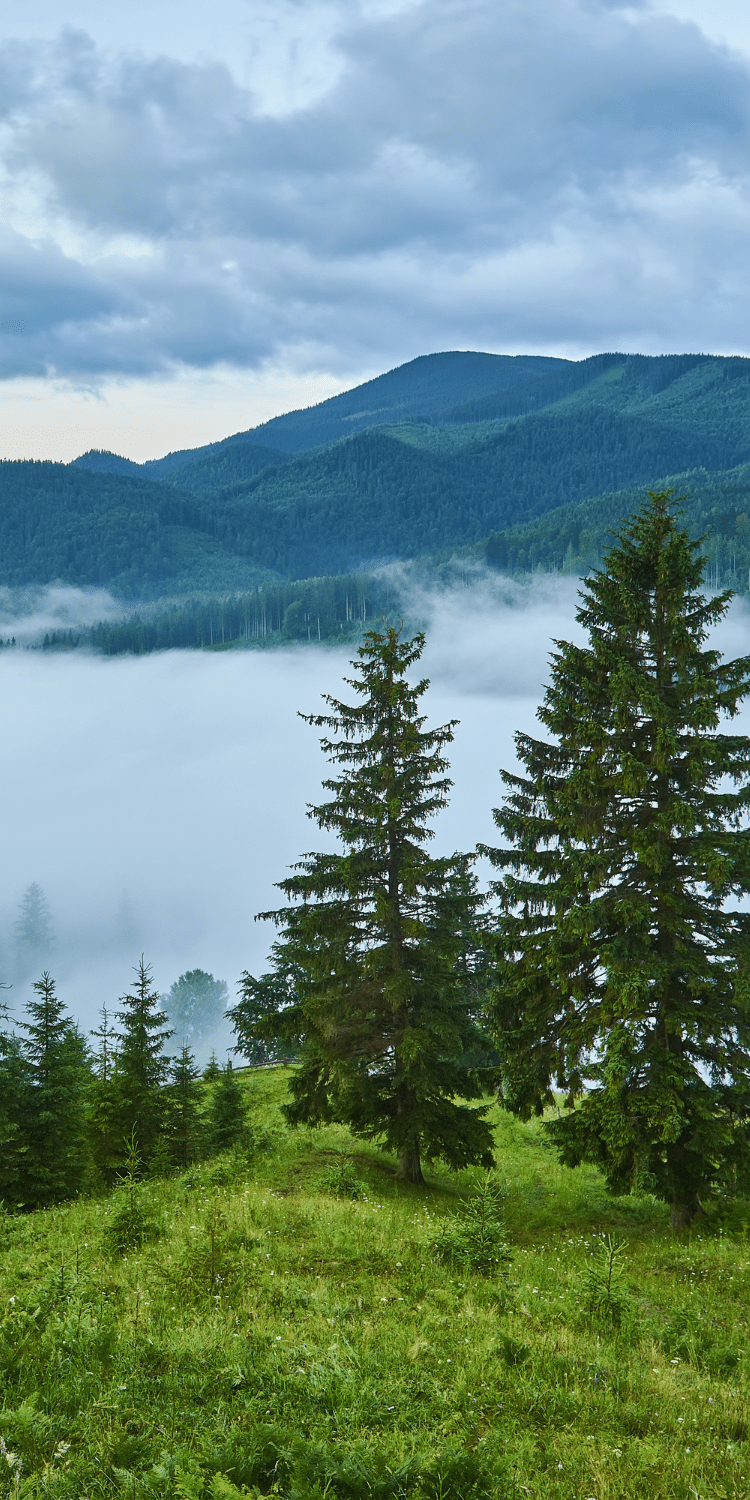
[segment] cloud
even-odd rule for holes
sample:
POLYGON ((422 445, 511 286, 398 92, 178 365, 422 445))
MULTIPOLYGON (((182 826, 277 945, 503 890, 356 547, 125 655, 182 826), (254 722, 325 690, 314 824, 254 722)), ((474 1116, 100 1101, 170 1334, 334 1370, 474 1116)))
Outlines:
POLYGON ((89 378, 223 364, 259 368, 267 361, 330 371, 387 365, 433 348, 748 348, 750 333, 737 311, 748 292, 750 77, 744 60, 707 40, 695 26, 641 5, 626 8, 591 0, 424 0, 408 7, 326 9, 327 64, 316 63, 315 86, 283 108, 270 109, 251 72, 243 83, 224 61, 105 52, 81 32, 67 31, 53 43, 12 42, 0 52, 0 77, 7 77, 3 219, 16 231, 5 251, 12 274, 6 321, 28 319, 27 333, 0 330, 0 358, 5 375, 46 371, 89 378), (13 268, 26 258, 27 282, 13 268))

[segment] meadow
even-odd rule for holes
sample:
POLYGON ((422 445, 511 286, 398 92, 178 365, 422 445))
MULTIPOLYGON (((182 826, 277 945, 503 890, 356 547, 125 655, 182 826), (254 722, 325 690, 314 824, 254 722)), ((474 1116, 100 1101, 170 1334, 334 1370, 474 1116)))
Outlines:
POLYGON ((244 1146, 175 1175, 122 1184, 112 1194, 0 1220, 0 1494, 15 1497, 223 1500, 277 1495, 282 1500, 520 1500, 524 1495, 546 1500, 744 1500, 750 1491, 747 1324, 750 1203, 735 1200, 711 1212, 692 1235, 672 1236, 665 1207, 648 1196, 612 1199, 594 1169, 561 1168, 538 1123, 519 1124, 495 1106, 497 1173, 429 1171, 426 1190, 396 1183, 391 1159, 337 1127, 291 1130, 281 1114, 289 1072, 281 1068, 242 1074, 251 1123, 244 1146))

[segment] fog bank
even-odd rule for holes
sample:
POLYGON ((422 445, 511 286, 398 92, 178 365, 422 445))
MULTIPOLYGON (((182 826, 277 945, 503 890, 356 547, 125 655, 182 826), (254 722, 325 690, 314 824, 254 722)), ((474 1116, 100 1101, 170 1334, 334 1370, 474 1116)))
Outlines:
MULTIPOLYGON (((325 847, 326 838, 305 816, 306 804, 321 799, 320 782, 326 770, 316 733, 296 713, 318 711, 322 692, 348 696, 349 652, 307 647, 277 651, 171 652, 138 659, 16 651, 0 652, 0 682, 5 730, 0 746, 0 783, 5 790, 4 857, 0 871, 0 949, 6 974, 13 965, 13 923, 23 891, 36 880, 49 901, 57 941, 49 963, 63 1000, 88 1027, 103 1004, 114 1010, 142 951, 153 965, 155 981, 162 992, 187 969, 202 968, 227 981, 232 995, 242 969, 261 972, 273 933, 253 915, 275 904, 274 885, 303 851, 325 847)), ((576 582, 550 579, 518 591, 515 608, 499 599, 496 585, 424 597, 420 604, 429 624, 423 667, 432 684, 425 703, 430 724, 460 719, 451 756, 454 788, 450 805, 437 822, 434 850, 471 849, 479 840, 493 841, 492 807, 501 799, 499 767, 513 765, 513 731, 532 728, 547 674, 551 637, 577 634, 574 618, 576 582)), ((735 655, 747 649, 749 611, 737 604, 719 636, 723 648, 735 655)), ((7 996, 19 1014, 30 992, 31 977, 7 996)))

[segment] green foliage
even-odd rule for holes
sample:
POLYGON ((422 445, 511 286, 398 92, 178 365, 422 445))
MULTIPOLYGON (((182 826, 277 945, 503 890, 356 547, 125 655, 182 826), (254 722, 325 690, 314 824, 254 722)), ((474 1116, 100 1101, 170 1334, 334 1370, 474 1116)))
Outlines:
POLYGON ((259 1066, 298 1057, 302 1044, 301 1019, 297 998, 297 988, 304 975, 279 952, 275 969, 257 979, 245 970, 238 985, 240 997, 236 1005, 228 1011, 237 1039, 237 1049, 251 1065, 259 1066))
POLYGON ((170 1068, 167 1128, 174 1161, 181 1169, 186 1169, 199 1153, 203 1133, 200 1107, 202 1094, 201 1075, 189 1046, 184 1042, 178 1056, 173 1060, 170 1068))
POLYGON ((223 1017, 228 997, 226 981, 219 980, 197 968, 182 975, 173 983, 164 999, 165 1010, 174 1034, 189 1043, 198 1043, 215 1030, 223 1017))
POLYGON ((333 800, 310 811, 320 827, 337 835, 345 852, 306 855, 279 887, 291 904, 269 915, 283 930, 273 952, 281 981, 295 976, 295 1001, 281 1011, 282 1035, 303 1037, 303 1065, 291 1082, 295 1100, 289 1118, 310 1124, 338 1117, 366 1138, 382 1138, 400 1154, 399 1174, 416 1184, 422 1181, 421 1158, 442 1157, 457 1166, 492 1160, 484 1109, 468 1106, 483 1093, 475 1068, 464 1060, 471 1049, 482 1048, 483 1037, 472 1019, 462 958, 480 904, 467 857, 431 858, 425 850, 432 818, 445 804, 449 786, 443 749, 452 740, 453 724, 426 731, 419 707, 428 682, 409 685, 405 673, 420 657, 425 637, 402 642, 400 631, 389 626, 364 636, 351 685, 362 701, 353 706, 326 696, 328 714, 308 716, 309 722, 339 737, 322 741, 325 754, 344 768, 342 776, 323 782, 333 800))
POLYGON ((98 1049, 93 1059, 93 1072, 89 1087, 88 1116, 92 1155, 95 1171, 101 1181, 111 1186, 115 1179, 120 1156, 119 1143, 116 1133, 116 1101, 114 1083, 116 1035, 111 1027, 109 1014, 105 1005, 102 1009, 100 1026, 90 1033, 98 1041, 98 1049))
POLYGON ((112 1198, 106 1233, 106 1241, 111 1249, 121 1254, 142 1246, 147 1241, 158 1237, 160 1227, 153 1213, 141 1180, 143 1163, 139 1154, 135 1128, 123 1144, 125 1148, 124 1167, 120 1173, 118 1187, 112 1198))
POLYGON ((631 1300, 625 1277, 625 1259, 626 1243, 610 1233, 596 1241, 586 1267, 584 1296, 586 1309, 592 1318, 616 1328, 621 1327, 625 1316, 631 1304, 631 1300))
POLYGON ((18 1204, 23 1201, 24 1193, 23 1186, 25 1158, 27 1149, 25 1131, 28 1118, 28 1103, 31 1078, 29 1064, 19 1037, 0 1032, 0 1203, 18 1204))
POLYGON ((704 640, 728 607, 727 594, 708 601, 699 593, 702 569, 696 548, 670 511, 668 495, 654 495, 607 555, 605 570, 589 577, 577 619, 589 633, 586 647, 560 641, 539 718, 555 738, 549 743, 521 733, 515 738, 525 774, 502 773, 509 795, 495 819, 510 843, 490 856, 507 873, 496 889, 504 909, 498 938, 506 960, 498 991, 497 1016, 508 1107, 524 1116, 553 1102, 552 1085, 566 1093, 569 1109, 546 1127, 566 1164, 596 1161, 615 1193, 643 1186, 669 1202, 676 1228, 700 1212, 700 1196, 716 1192, 745 1155, 750 1104, 750 1019, 744 974, 748 921, 731 903, 750 889, 746 811, 750 803, 750 738, 722 732, 750 687, 750 657, 726 663, 704 640))
MULTIPOLYGON (((232 440, 123 473, 52 464, 3 464, 0 532, 1 582, 107 583, 124 597, 154 598, 166 592, 241 592, 253 586, 344 572, 371 558, 412 558, 480 542, 492 532, 491 558, 505 566, 566 565, 566 552, 598 544, 580 519, 560 550, 543 529, 540 540, 513 535, 513 529, 551 511, 688 470, 725 471, 750 461, 748 361, 718 357, 605 355, 583 362, 556 361, 497 367, 495 393, 468 370, 463 401, 455 376, 445 385, 437 365, 424 377, 405 366, 403 400, 328 419, 322 408, 278 420, 298 456, 251 472, 264 456, 257 441, 232 440)), ((298 587, 285 595, 279 626, 295 639, 317 638, 332 638, 331 625, 298 587)), ((157 622, 137 621, 128 650, 169 644, 170 620, 165 614, 157 622)), ((195 634, 220 623, 213 609, 170 621, 173 635, 195 634)), ((127 627, 102 626, 100 644, 120 642, 127 627)), ((559 516, 551 526, 561 543, 559 516)))
POLYGON ((0 1228, 0 1476, 3 1494, 69 1500, 118 1492, 135 1500, 322 1500, 440 1500, 510 1500, 527 1495, 569 1500, 607 1493, 659 1500, 698 1493, 742 1500, 750 1485, 744 1312, 750 1280, 746 1236, 719 1234, 709 1222, 687 1242, 670 1235, 666 1210, 649 1198, 609 1199, 594 1167, 571 1170, 557 1163, 538 1122, 520 1123, 493 1105, 491 1118, 505 1202, 505 1231, 513 1252, 514 1297, 502 1299, 499 1279, 431 1254, 436 1224, 454 1222, 476 1179, 435 1171, 420 1203, 394 1181, 394 1162, 374 1151, 356 1156, 366 1191, 360 1199, 338 1199, 318 1189, 322 1164, 355 1144, 340 1124, 310 1134, 287 1130, 279 1109, 288 1096, 288 1068, 239 1079, 275 1148, 220 1185, 213 1165, 144 1185, 136 1164, 131 1187, 164 1231, 113 1254, 109 1225, 128 1188, 32 1214, 7 1214, 0 1228), (629 1308, 620 1325, 588 1311, 586 1289, 592 1242, 608 1232, 627 1238, 629 1308))
POLYGON ((320 1175, 319 1184, 322 1191, 327 1192, 338 1198, 347 1199, 356 1199, 363 1195, 364 1189, 362 1181, 354 1169, 352 1161, 349 1155, 343 1151, 336 1154, 336 1160, 329 1165, 320 1175))
POLYGON ((23 1095, 21 1123, 23 1141, 19 1190, 22 1201, 28 1205, 50 1204, 75 1194, 83 1186, 88 1162, 86 1112, 86 1095, 90 1078, 84 1041, 56 994, 55 983, 46 971, 33 987, 36 998, 29 1002, 26 1013, 29 1019, 20 1023, 26 1036, 21 1045, 26 1068, 27 1085, 23 1095))
POLYGON ((113 1083, 113 1128, 119 1139, 132 1137, 137 1144, 138 1151, 146 1166, 164 1125, 166 1098, 162 1089, 168 1074, 169 1062, 162 1048, 172 1034, 166 1014, 159 1009, 159 996, 152 983, 150 966, 146 965, 143 956, 135 970, 136 984, 119 1000, 124 1009, 115 1013, 122 1024, 113 1083))
POLYGON ((506 1272, 512 1260, 512 1256, 506 1234, 503 1192, 496 1180, 489 1175, 482 1178, 465 1200, 449 1225, 445 1224, 435 1242, 435 1247, 438 1254, 456 1264, 484 1274, 506 1272))
POLYGON ((247 1110, 247 1103, 244 1092, 232 1069, 229 1062, 213 1085, 207 1117, 207 1139, 215 1152, 224 1151, 236 1145, 242 1140, 245 1129, 247 1110))

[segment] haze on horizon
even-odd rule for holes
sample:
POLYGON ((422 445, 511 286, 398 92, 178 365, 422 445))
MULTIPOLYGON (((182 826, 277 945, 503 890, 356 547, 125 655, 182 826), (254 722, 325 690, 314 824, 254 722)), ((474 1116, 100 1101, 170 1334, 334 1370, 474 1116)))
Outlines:
POLYGON ((736 0, 405 0, 221 0, 211 7, 139 0, 120 10, 79 0, 5 0, 0 42, 3 171, 0 176, 0 373, 3 383, 2 455, 68 460, 90 447, 108 447, 138 460, 221 438, 283 411, 308 405, 421 354, 456 348, 582 356, 601 351, 749 353, 750 12, 736 0))

